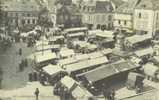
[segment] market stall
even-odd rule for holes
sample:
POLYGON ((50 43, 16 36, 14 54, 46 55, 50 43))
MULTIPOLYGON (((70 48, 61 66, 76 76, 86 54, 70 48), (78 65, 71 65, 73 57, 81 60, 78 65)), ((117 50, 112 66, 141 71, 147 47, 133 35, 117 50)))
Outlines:
POLYGON ((155 65, 152 63, 147 63, 147 64, 143 66, 143 68, 144 72, 148 79, 157 80, 159 80, 159 67, 155 65))
POLYGON ((66 75, 68 74, 60 67, 61 66, 55 65, 50 64, 42 68, 43 75, 44 73, 48 79, 48 82, 52 84, 52 85, 59 81, 60 79, 66 75))

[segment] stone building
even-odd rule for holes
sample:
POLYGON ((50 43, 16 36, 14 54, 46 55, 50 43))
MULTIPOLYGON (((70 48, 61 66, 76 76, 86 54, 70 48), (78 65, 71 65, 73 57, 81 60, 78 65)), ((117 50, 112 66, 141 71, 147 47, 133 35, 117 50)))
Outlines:
POLYGON ((138 34, 152 34, 154 37, 154 35, 158 35, 159 33, 159 1, 157 0, 141 0, 141 1, 136 7, 134 13, 134 28, 138 34))
POLYGON ((31 25, 36 25, 37 23, 38 18, 39 6, 35 0, 26 0, 28 1, 24 0, 5 0, 2 5, 2 8, 5 13, 6 18, 7 22, 8 25, 10 26, 19 27, 23 27, 27 25, 33 26, 31 25))
POLYGON ((115 29, 118 30, 122 30, 128 32, 132 32, 133 30, 133 15, 135 7, 137 6, 140 1, 141 0, 128 0, 130 1, 126 2, 114 11, 114 20, 113 24, 115 29))
POLYGON ((82 20, 83 24, 87 25, 89 28, 90 29, 112 29, 113 25, 112 20, 113 22, 112 14, 113 8, 111 2, 107 1, 95 1, 97 2, 88 3, 88 5, 85 5, 81 6, 82 18, 82 20))

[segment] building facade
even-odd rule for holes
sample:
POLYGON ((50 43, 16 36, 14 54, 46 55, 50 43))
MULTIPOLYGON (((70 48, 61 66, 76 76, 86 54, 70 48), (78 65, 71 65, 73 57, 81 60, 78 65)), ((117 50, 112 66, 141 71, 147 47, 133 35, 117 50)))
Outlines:
POLYGON ((36 25, 37 23, 38 18, 39 6, 36 2, 37 1, 31 0, 28 1, 24 0, 7 0, 3 2, 2 7, 2 8, 5 13, 6 18, 7 20, 7 24, 11 26, 18 27, 23 27, 27 25, 36 25))
POLYGON ((138 34, 152 34, 152 36, 158 35, 159 33, 159 1, 155 0, 150 0, 144 1, 146 0, 141 0, 141 1, 137 7, 135 8, 134 17, 134 28, 138 34))
POLYGON ((81 8, 82 16, 82 20, 83 24, 87 25, 89 28, 98 29, 112 29, 113 25, 112 21, 113 21, 112 17, 112 13, 113 9, 112 4, 108 1, 96 1, 95 3, 93 2, 90 6, 90 4, 82 6, 81 8))
POLYGON ((128 32, 132 32, 133 30, 133 15, 135 7, 137 6, 140 0, 128 0, 130 1, 126 2, 114 11, 114 19, 113 24, 115 29, 118 30, 122 30, 128 32))

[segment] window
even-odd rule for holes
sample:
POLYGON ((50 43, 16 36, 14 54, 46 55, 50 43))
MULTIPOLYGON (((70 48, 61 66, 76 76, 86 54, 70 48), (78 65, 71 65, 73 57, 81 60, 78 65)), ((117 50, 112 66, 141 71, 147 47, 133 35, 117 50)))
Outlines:
POLYGON ((27 16, 30 17, 30 14, 28 12, 27 16))
POLYGON ((121 24, 121 22, 122 21, 118 20, 118 24, 121 24))
POLYGON ((111 18, 112 18, 110 14, 108 17, 109 22, 110 20, 111 22, 111 18))
POLYGON ((27 23, 30 24, 30 20, 28 18, 27 23))
POLYGON ((35 20, 34 18, 32 21, 34 25, 36 21, 35 20))
POLYGON ((128 24, 127 23, 127 21, 124 21, 124 25, 128 24))
POLYGON ((141 13, 139 13, 139 18, 141 18, 141 13))

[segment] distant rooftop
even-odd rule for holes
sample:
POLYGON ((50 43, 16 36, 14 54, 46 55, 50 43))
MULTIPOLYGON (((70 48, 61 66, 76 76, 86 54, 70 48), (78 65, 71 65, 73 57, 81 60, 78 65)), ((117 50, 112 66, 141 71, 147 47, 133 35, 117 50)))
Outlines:
POLYGON ((159 10, 159 0, 141 0, 141 2, 139 4, 139 6, 138 4, 136 8, 139 9, 146 9, 159 10))
POLYGON ((123 4, 117 9, 116 10, 115 12, 118 13, 123 13, 132 14, 136 6, 139 4, 140 0, 128 0, 130 1, 126 2, 123 4))
POLYGON ((7 1, 3 1, 3 10, 6 11, 39 11, 39 6, 36 1, 37 0, 5 0, 7 1))

